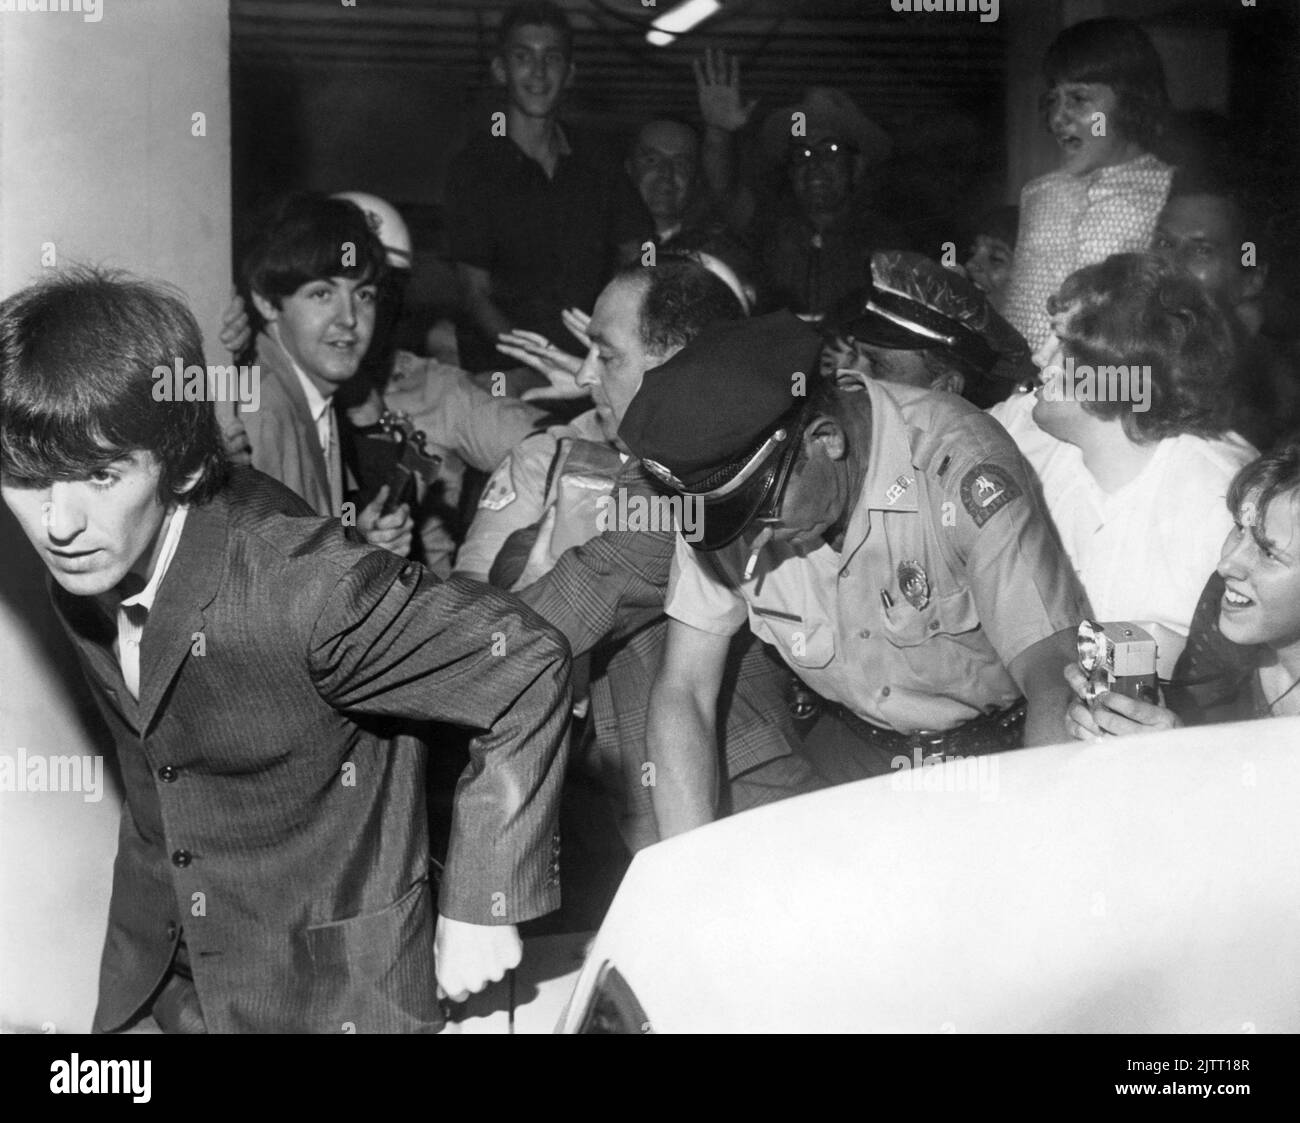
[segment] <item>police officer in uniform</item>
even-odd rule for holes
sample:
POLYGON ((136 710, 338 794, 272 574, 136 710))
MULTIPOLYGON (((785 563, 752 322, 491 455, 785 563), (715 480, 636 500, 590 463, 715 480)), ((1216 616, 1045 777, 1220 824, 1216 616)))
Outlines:
MULTIPOLYGON (((713 326, 646 378, 619 431, 624 443, 665 486, 703 503, 703 535, 693 544, 678 536, 666 608, 671 625, 664 659, 651 696, 648 753, 657 770, 653 799, 661 838, 712 820, 716 801, 715 717, 721 671, 730 636, 748 624, 820 698, 806 750, 828 783, 863 778, 922 761, 1066 740, 1064 665, 1074 658, 1074 630, 1087 602, 1031 485, 1028 466, 998 423, 955 395, 853 375, 818 377, 820 338, 794 316, 782 311, 756 320, 713 326)), ((876 291, 861 331, 883 339, 887 324, 914 341, 913 320, 951 347, 984 345, 967 325, 899 295, 876 291)))

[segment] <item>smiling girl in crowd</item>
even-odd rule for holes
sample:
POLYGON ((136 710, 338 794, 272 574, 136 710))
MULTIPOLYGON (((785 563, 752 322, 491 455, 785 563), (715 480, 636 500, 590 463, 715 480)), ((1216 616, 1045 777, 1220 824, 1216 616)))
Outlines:
POLYGON ((1201 598, 1165 704, 1158 705, 1107 692, 1095 714, 1083 703, 1085 676, 1077 667, 1067 667, 1067 677, 1077 696, 1068 713, 1067 727, 1077 739, 1090 739, 1103 734, 1125 734, 1173 727, 1300 714, 1300 440, 1293 440, 1243 468, 1228 491, 1227 502, 1235 523, 1223 543, 1220 560, 1201 598))
POLYGON ((1061 151, 1061 168, 1028 183, 1022 191, 1016 257, 1007 295, 1005 315, 1036 350, 1051 332, 1046 302, 1074 270, 1115 253, 1146 250, 1168 191, 1173 169, 1150 153, 1163 128, 1168 106, 1163 67, 1151 41, 1137 25, 1125 19, 1100 19, 1082 22, 1058 34, 1046 53, 1043 70, 1049 89, 1043 100, 1046 121, 1061 151))
POLYGON ((968 258, 963 267, 966 275, 974 285, 984 293, 993 309, 1003 314, 1006 304, 1007 290, 1014 267, 1019 221, 1019 208, 1014 206, 999 206, 985 213, 977 223, 968 258))

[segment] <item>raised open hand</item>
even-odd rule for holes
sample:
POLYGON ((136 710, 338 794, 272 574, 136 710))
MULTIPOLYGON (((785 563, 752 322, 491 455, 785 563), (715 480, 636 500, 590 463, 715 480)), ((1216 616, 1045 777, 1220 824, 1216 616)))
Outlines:
POLYGON ((581 398, 588 392, 577 384, 576 377, 584 361, 559 349, 538 333, 518 329, 498 336, 498 350, 543 375, 551 384, 550 388, 543 388, 526 391, 522 396, 525 400, 581 398))
POLYGON ((706 50, 702 59, 695 60, 693 65, 701 114, 706 125, 728 132, 736 132, 747 124, 757 104, 756 100, 745 103, 741 96, 739 59, 718 48, 717 50, 706 50))

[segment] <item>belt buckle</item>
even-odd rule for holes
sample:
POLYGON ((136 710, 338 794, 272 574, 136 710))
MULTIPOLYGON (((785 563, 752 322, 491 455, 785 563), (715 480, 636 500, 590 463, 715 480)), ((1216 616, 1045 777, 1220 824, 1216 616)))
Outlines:
POLYGON ((948 734, 942 731, 918 730, 906 735, 908 748, 912 750, 914 755, 919 752, 922 765, 942 763, 945 759, 945 746, 948 734))

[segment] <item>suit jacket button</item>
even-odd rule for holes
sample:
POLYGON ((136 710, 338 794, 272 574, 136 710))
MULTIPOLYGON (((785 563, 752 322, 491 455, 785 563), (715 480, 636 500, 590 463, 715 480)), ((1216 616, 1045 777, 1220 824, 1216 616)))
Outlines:
POLYGON ((165 783, 172 783, 179 777, 179 769, 171 765, 164 765, 159 769, 158 774, 159 779, 165 783))
POLYGON ((191 864, 192 856, 188 850, 182 849, 178 849, 172 853, 171 859, 174 865, 181 868, 185 868, 191 864))
POLYGON ((166 937, 169 942, 173 941, 176 937, 178 931, 176 923, 173 921, 169 921, 166 926, 166 937))

